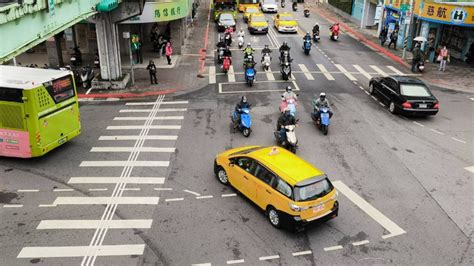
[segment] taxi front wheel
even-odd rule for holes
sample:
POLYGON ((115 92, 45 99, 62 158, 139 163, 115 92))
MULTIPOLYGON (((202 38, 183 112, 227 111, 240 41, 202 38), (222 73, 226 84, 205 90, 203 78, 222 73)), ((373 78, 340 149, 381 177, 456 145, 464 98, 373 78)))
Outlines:
POLYGON ((229 182, 227 174, 223 168, 219 166, 217 169, 216 174, 216 175, 218 179, 222 184, 227 185, 229 184, 229 182))
POLYGON ((271 206, 269 206, 267 210, 267 216, 271 224, 276 228, 281 228, 281 216, 279 212, 276 209, 271 206))

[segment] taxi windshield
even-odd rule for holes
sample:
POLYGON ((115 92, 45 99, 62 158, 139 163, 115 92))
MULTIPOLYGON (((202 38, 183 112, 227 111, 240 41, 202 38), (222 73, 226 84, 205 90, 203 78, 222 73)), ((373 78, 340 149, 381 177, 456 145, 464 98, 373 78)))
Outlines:
POLYGON ((266 20, 264 16, 252 16, 251 21, 254 22, 266 22, 266 20))
POLYGON ((246 11, 246 13, 254 13, 259 11, 259 9, 255 8, 247 8, 246 11))
POLYGON ((298 186, 294 188, 295 192, 294 193, 296 202, 297 201, 308 201, 317 199, 326 195, 332 191, 333 190, 333 186, 332 185, 327 178, 324 178, 317 182, 313 183, 303 186, 298 186))

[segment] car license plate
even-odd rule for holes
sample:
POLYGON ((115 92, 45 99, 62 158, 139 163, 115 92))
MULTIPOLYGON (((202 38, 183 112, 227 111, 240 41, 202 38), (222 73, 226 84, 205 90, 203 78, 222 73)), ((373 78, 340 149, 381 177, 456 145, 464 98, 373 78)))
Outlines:
POLYGON ((419 104, 419 108, 427 108, 427 104, 419 104))
POLYGON ((320 204, 320 205, 314 207, 313 209, 313 213, 316 213, 322 210, 323 210, 325 205, 324 204, 320 204))
POLYGON ((264 29, 258 28, 257 31, 262 31, 264 29))

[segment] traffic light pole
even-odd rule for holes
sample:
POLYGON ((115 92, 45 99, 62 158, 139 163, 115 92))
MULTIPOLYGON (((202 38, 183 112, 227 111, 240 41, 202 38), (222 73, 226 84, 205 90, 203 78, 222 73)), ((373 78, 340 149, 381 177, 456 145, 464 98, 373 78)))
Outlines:
MULTIPOLYGON (((406 52, 408 40, 407 41, 409 31, 412 24, 413 18, 413 0, 410 0, 410 7, 409 11, 410 13, 410 17, 409 24, 405 23, 404 38, 402 57, 402 59, 405 59, 406 57, 406 52)), ((406 18, 405 21, 406 23, 406 18)))

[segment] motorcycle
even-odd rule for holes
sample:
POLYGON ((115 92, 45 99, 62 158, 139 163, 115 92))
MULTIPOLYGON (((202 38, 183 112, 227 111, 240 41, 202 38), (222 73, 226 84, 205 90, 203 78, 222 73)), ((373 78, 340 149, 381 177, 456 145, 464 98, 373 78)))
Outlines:
POLYGON ((296 99, 292 98, 285 99, 282 95, 282 100, 279 107, 280 114, 281 112, 282 114, 287 107, 290 110, 290 114, 294 117, 296 117, 296 107, 297 103, 296 99))
POLYGON ((271 63, 271 57, 269 53, 265 53, 262 57, 261 64, 262 62, 262 66, 265 71, 268 71, 270 67, 271 63))
POLYGON ((319 31, 315 32, 313 34, 313 40, 316 42, 318 42, 320 38, 319 33, 319 31))
POLYGON ((283 139, 280 135, 280 131, 275 131, 274 134, 278 144, 279 145, 288 150, 291 152, 296 153, 297 145, 298 142, 295 131, 296 125, 286 125, 288 126, 284 126, 285 132, 285 136, 283 139))
POLYGON ((90 87, 91 86, 91 82, 94 77, 94 72, 92 68, 88 66, 82 68, 80 78, 84 89, 86 89, 90 87))
POLYGON ((304 11, 304 17, 309 17, 310 16, 310 12, 308 8, 305 8, 304 11))
POLYGON ((284 8, 286 5, 284 0, 281 0, 281 8, 284 8))
POLYGON ((218 48, 217 57, 217 62, 218 64, 222 64, 223 63, 224 53, 225 48, 224 47, 220 47, 218 48))
POLYGON ((226 33, 224 39, 224 40, 226 44, 226 46, 229 46, 230 47, 232 43, 232 37, 230 33, 226 33))
POLYGON ((251 133, 251 122, 250 109, 248 108, 242 108, 240 111, 241 113, 234 111, 231 117, 232 121, 233 132, 235 133, 235 130, 238 129, 241 131, 244 137, 249 137, 251 133), (238 117, 240 114, 240 123, 237 122, 239 121, 238 117))
POLYGON ((253 84, 255 77, 255 71, 254 67, 247 67, 245 70, 245 79, 247 84, 251 87, 253 86, 253 84))
POLYGON ((244 44, 244 38, 243 36, 239 36, 238 39, 238 46, 240 50, 243 46, 244 44))
POLYGON ((227 73, 231 65, 231 58, 229 56, 225 56, 223 60, 222 67, 222 68, 225 74, 226 73, 227 73))
POLYGON ((291 75, 291 66, 289 62, 283 62, 285 63, 281 63, 281 67, 280 70, 283 80, 288 80, 291 75))
POLYGON ((297 3, 295 2, 294 1, 292 5, 292 9, 295 13, 297 10, 297 3))
POLYGON ((309 55, 311 48, 311 41, 308 39, 304 40, 304 41, 302 49, 303 48, 305 54, 308 55, 309 55))
POLYGON ((328 129, 330 121, 330 118, 329 109, 327 106, 324 106, 320 107, 320 112, 319 117, 316 117, 315 112, 312 113, 311 116, 317 128, 322 131, 324 135, 327 135, 328 133, 328 129))
POLYGON ((82 55, 80 51, 78 46, 77 46, 73 48, 72 47, 73 53, 71 54, 70 61, 73 66, 78 66, 82 64, 82 55))
POLYGON ((420 73, 422 73, 424 70, 425 69, 424 62, 423 60, 420 60, 417 65, 417 67, 420 73))
POLYGON ((100 68, 99 54, 97 49, 95 55, 94 60, 94 64, 96 68, 100 68))
POLYGON ((334 41, 337 41, 339 36, 339 33, 334 31, 331 31, 330 35, 330 39, 334 41))

